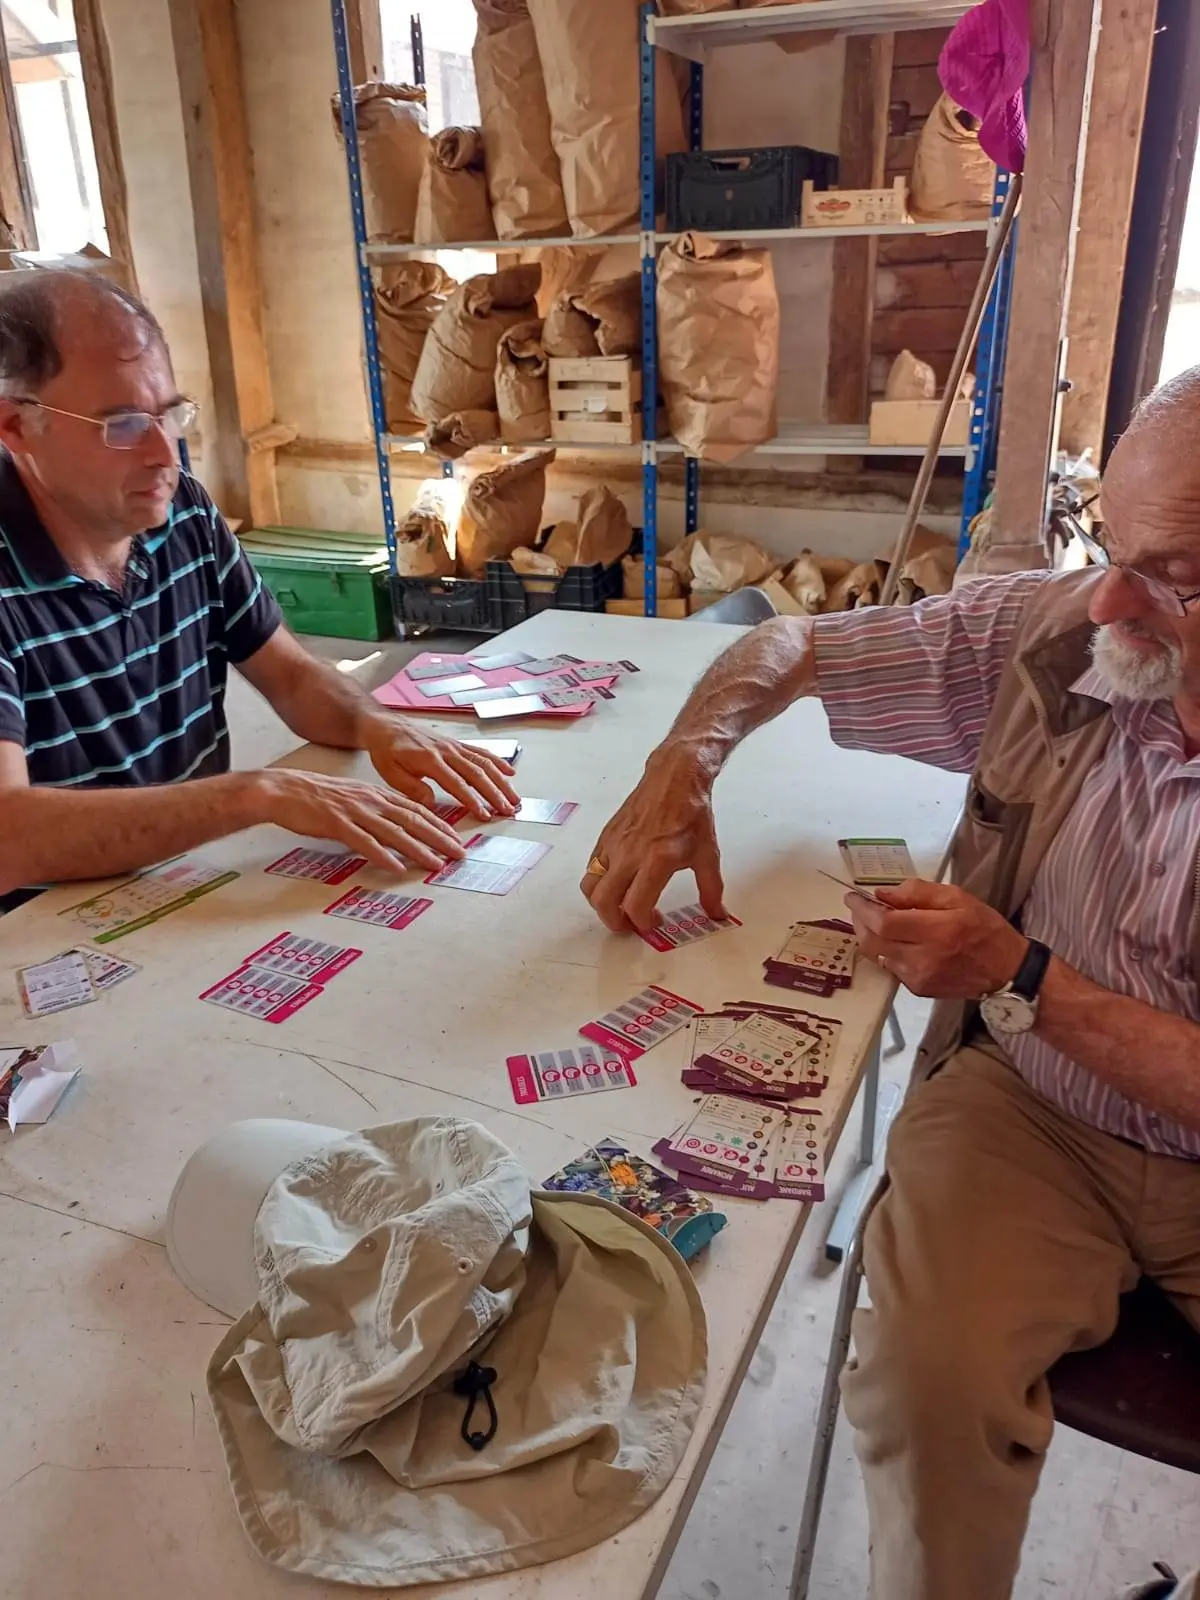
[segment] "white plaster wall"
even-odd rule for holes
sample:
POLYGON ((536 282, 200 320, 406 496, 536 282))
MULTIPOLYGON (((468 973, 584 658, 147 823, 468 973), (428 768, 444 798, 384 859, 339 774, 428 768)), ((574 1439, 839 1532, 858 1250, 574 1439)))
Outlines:
POLYGON ((104 20, 109 39, 117 120, 128 190, 129 225, 139 289, 161 322, 169 343, 180 388, 200 404, 199 438, 192 447, 193 465, 203 475, 212 420, 212 389, 201 301, 179 90, 175 69, 167 0, 104 0, 104 20))

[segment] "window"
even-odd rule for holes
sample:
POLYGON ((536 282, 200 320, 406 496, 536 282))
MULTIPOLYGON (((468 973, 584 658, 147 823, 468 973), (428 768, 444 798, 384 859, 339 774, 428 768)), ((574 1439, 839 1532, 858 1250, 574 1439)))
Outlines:
POLYGON ((476 17, 472 0, 380 0, 385 75, 393 82, 415 82, 411 43, 411 17, 421 18, 429 126, 432 132, 451 125, 478 125, 479 113, 471 54, 476 31, 476 17))
POLYGON ((32 205, 37 247, 44 251, 71 252, 90 242, 109 249, 71 0, 0 0, 0 12, 32 205))

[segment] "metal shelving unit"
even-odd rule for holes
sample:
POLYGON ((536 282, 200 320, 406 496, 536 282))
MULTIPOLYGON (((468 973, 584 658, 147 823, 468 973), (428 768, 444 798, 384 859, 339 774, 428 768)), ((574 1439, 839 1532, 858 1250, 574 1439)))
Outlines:
MULTIPOLYGON (((656 230, 655 51, 663 49, 691 61, 688 133, 692 150, 703 145, 703 63, 713 48, 795 33, 832 29, 849 35, 953 25, 974 0, 804 0, 803 4, 660 18, 653 3, 641 5, 640 86, 639 231, 600 236, 475 241, 448 246, 421 244, 367 244, 358 144, 352 99, 344 0, 331 0, 344 146, 348 168, 369 397, 389 558, 394 562, 396 528, 389 461, 394 453, 423 451, 420 441, 387 433, 371 270, 374 265, 428 254, 433 248, 492 252, 563 245, 600 247, 638 245, 642 296, 643 441, 638 445, 572 445, 548 439, 545 446, 586 454, 640 452, 646 615, 657 614, 658 461, 683 454, 677 440, 657 437, 658 338, 656 300, 658 251, 677 235, 656 230)), ((941 456, 965 460, 961 542, 984 501, 995 459, 1015 238, 1014 229, 986 310, 978 341, 975 396, 967 445, 942 447, 941 456)), ((844 238, 991 232, 1007 194, 1008 174, 1000 173, 990 221, 713 231, 711 236, 749 244, 782 245, 844 238)), ((866 427, 784 421, 776 438, 737 458, 827 456, 918 457, 920 448, 869 445, 866 427)), ((685 532, 699 527, 701 462, 685 456, 685 532)))

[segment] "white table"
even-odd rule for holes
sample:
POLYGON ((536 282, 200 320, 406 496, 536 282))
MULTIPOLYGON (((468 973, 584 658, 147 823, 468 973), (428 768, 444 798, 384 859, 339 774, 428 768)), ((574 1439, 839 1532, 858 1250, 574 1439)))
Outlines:
MULTIPOLYGON (((0 1469, 0 1593, 8 1600, 237 1600, 345 1593, 336 1587, 300 1582, 261 1563, 238 1528, 203 1387, 204 1368, 223 1324, 176 1283, 161 1245, 165 1206, 181 1164, 199 1143, 231 1120, 267 1114, 350 1128, 432 1112, 478 1118, 512 1146, 534 1175, 546 1175, 602 1134, 626 1135, 643 1149, 678 1122, 692 1099, 679 1082, 683 1036, 667 1041, 639 1064, 639 1088, 558 1106, 514 1107, 503 1063, 510 1052, 572 1043, 580 1023, 655 981, 708 1005, 761 993, 761 963, 795 918, 837 914, 842 892, 814 869, 839 870, 838 835, 905 834, 920 871, 933 871, 957 814, 962 780, 889 759, 834 750, 819 704, 801 704, 738 750, 716 791, 729 905, 746 925, 667 956, 603 930, 575 888, 596 832, 628 791, 704 666, 735 637, 729 627, 546 612, 505 636, 506 645, 638 662, 615 701, 575 725, 490 724, 485 732, 514 732, 526 746, 517 777, 524 793, 583 802, 564 828, 504 827, 553 844, 551 853, 507 899, 443 890, 415 927, 401 933, 322 918, 334 891, 260 872, 290 844, 278 829, 254 829, 200 853, 243 874, 237 881, 112 948, 145 968, 94 1005, 36 1025, 21 1015, 10 970, 72 944, 86 932, 57 913, 89 892, 77 885, 56 890, 0 922, 0 1038, 19 1043, 75 1036, 85 1071, 47 1126, 0 1137, 0 1271, 3 1283, 3 1465, 0 1469), (361 945, 365 956, 296 1017, 276 1027, 197 1002, 198 993, 282 928, 361 945)), ((659 1583, 807 1218, 802 1206, 731 1201, 731 1223, 695 1269, 709 1318, 710 1368, 702 1419, 671 1489, 617 1540, 555 1565, 492 1580, 419 1591, 453 1600, 644 1600, 659 1583)), ((887 1010, 887 980, 871 966, 841 998, 815 1004, 846 1023, 829 1099, 840 1128, 887 1010)), ((356 758, 309 748, 289 760, 326 770, 367 770, 356 758)), ((667 891, 666 905, 693 898, 690 878, 667 891)), ((475 724, 443 719, 464 734, 475 724)))

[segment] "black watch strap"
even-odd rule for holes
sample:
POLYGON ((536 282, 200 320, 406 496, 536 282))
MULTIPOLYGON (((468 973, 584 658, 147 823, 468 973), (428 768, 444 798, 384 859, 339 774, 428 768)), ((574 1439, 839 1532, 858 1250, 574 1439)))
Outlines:
POLYGON ((1031 1002, 1036 999, 1050 962, 1052 952, 1046 945, 1034 939, 1029 939, 1026 953, 1010 986, 1011 992, 1023 999, 1031 1002))

